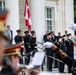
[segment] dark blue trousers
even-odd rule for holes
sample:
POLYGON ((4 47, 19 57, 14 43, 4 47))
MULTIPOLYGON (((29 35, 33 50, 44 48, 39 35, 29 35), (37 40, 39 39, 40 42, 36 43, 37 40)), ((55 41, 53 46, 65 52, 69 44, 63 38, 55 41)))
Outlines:
POLYGON ((30 61, 30 54, 27 53, 30 53, 31 52, 31 49, 28 48, 26 48, 26 55, 27 55, 27 58, 25 58, 25 64, 28 65, 30 61), (28 55, 27 54, 28 54, 28 55))

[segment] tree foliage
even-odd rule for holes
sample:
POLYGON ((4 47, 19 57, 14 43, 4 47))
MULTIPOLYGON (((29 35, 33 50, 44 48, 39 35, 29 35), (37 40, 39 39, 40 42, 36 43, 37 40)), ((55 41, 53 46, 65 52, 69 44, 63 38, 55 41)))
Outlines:
POLYGON ((76 0, 74 0, 74 21, 76 24, 76 0))

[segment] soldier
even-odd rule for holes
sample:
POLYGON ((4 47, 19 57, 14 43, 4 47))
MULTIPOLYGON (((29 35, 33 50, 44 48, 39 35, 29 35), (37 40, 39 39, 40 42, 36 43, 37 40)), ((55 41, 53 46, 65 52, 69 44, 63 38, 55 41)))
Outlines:
POLYGON ((43 47, 48 48, 52 48, 55 55, 62 61, 66 64, 69 65, 67 66, 71 68, 71 73, 73 73, 73 75, 76 75, 76 60, 67 55, 67 54, 60 49, 52 43, 51 42, 47 42, 43 44, 43 47))
POLYGON ((58 31, 57 42, 60 37, 61 37, 61 33, 59 32, 58 31))
MULTIPOLYGON (((19 65, 19 59, 22 57, 20 53, 20 49, 22 45, 22 43, 20 43, 13 45, 9 46, 5 49, 5 53, 4 56, 5 54, 4 60, 4 64, 8 65, 7 66, 3 68, 2 73, 7 73, 8 75, 13 75, 17 73, 21 72, 20 65, 19 67, 20 63, 19 65), (9 74, 7 72, 9 69, 9 74), (9 66, 10 66, 10 67, 9 68, 9 66)), ((21 75, 23 75, 22 73, 21 75)), ((22 70, 22 72, 23 72, 23 71, 22 70)))
POLYGON ((17 32, 17 35, 15 37, 15 43, 17 43, 22 42, 22 38, 21 31, 20 29, 15 31, 17 32))
MULTIPOLYGON (((17 35, 15 36, 15 40, 14 38, 16 44, 22 42, 22 38, 21 31, 19 28, 17 31, 16 29, 17 35)), ((21 48, 20 53, 21 51, 21 55, 23 55, 24 48, 21 48)), ((23 63, 23 59, 21 57, 20 62, 22 65, 23 63)))
POLYGON ((69 31, 65 30, 65 35, 64 33, 63 37, 67 37, 68 32, 69 31))
MULTIPOLYGON (((47 58, 47 69, 48 71, 52 71, 52 69, 53 59, 48 57, 47 58)), ((45 48, 46 50, 46 55, 48 56, 50 56, 48 55, 53 56, 53 52, 51 48, 45 48)), ((47 37, 46 42, 52 42, 52 32, 51 32, 47 34, 47 37)))
POLYGON ((74 43, 73 43, 71 34, 67 34, 68 39, 65 41, 66 46, 67 48, 67 52, 66 52, 68 55, 69 56, 73 58, 74 58, 74 43))
MULTIPOLYGON (((57 38, 55 44, 61 36, 61 34, 62 33, 58 32, 58 36, 56 36, 57 38)), ((55 60, 55 68, 58 68, 58 61, 55 60)), ((57 58, 56 55, 55 58, 57 58)))
POLYGON ((4 73, 5 72, 6 73, 8 69, 9 68, 10 70, 9 70, 10 72, 9 72, 10 74, 7 75, 26 75, 26 72, 28 75, 33 75, 36 74, 37 75, 37 72, 35 70, 27 69, 27 67, 24 66, 24 65, 21 65, 19 63, 19 59, 22 58, 21 54, 20 54, 20 49, 22 45, 22 43, 18 43, 19 44, 12 45, 7 47, 5 50, 5 58, 4 60, 6 65, 7 64, 8 66, 5 67, 5 68, 4 67, 2 72, 4 73), (8 67, 9 65, 11 68, 8 67), (7 67, 7 68, 6 68, 7 67), (13 72, 13 73, 12 73, 13 72))
POLYGON ((35 31, 31 31, 31 50, 34 51, 32 54, 33 57, 36 51, 33 50, 37 50, 36 45, 37 47, 36 40, 35 31))
POLYGON ((52 40, 54 44, 57 40, 57 37, 54 32, 55 31, 51 31, 52 35, 52 40))
MULTIPOLYGON (((67 34, 68 39, 65 41, 66 46, 67 48, 67 52, 66 50, 67 55, 73 58, 74 58, 74 43, 73 43, 71 34, 67 34)), ((71 68, 69 66, 68 68, 68 72, 71 72, 71 68)))
POLYGON ((5 26, 4 26, 7 14, 8 14, 8 11, 6 10, 4 11, 0 11, 0 75, 14 75, 14 72, 10 65, 9 61, 7 60, 6 62, 6 59, 4 57, 5 54, 3 53, 7 50, 5 50, 7 45, 8 45, 9 41, 9 39, 5 33, 5 26), (4 63, 8 62, 7 63, 7 64, 4 63))
MULTIPOLYGON (((66 52, 66 48, 65 44, 63 40, 63 39, 62 35, 61 37, 59 37, 57 42, 55 44, 58 48, 62 49, 63 52, 66 52)), ((58 69, 59 67, 59 72, 64 72, 64 63, 59 62, 59 66, 58 69)))
MULTIPOLYGON (((25 36, 23 38, 24 42, 24 46, 26 50, 26 54, 30 53, 31 51, 31 36, 29 35, 29 31, 25 31, 24 34, 25 32, 25 36)), ((27 55, 28 59, 25 59, 25 63, 28 65, 30 61, 30 55, 31 54, 27 55)))
POLYGON ((49 33, 47 30, 45 35, 43 35, 43 41, 45 42, 47 38, 47 34, 49 33))
POLYGON ((67 41, 67 36, 68 32, 69 31, 65 30, 65 34, 63 36, 65 41, 66 39, 67 41))
POLYGON ((4 26, 6 19, 6 15, 7 17, 8 11, 6 10, 4 11, 0 10, 0 75, 6 75, 1 73, 3 67, 4 67, 3 63, 3 59, 5 48, 7 44, 9 39, 6 35, 4 31, 5 31, 5 26, 4 26))

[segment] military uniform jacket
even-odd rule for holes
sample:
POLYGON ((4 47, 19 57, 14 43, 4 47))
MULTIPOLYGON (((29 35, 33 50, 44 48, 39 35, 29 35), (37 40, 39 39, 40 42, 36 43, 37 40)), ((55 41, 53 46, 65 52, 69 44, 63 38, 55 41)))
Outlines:
POLYGON ((22 41, 22 36, 18 35, 16 35, 15 38, 15 43, 23 42, 22 41))
POLYGON ((24 39, 24 45, 26 49, 30 49, 31 47, 31 37, 32 36, 28 35, 23 37, 24 39))
POLYGON ((66 46, 64 42, 60 43, 62 42, 56 42, 55 44, 60 50, 61 48, 63 52, 66 52, 67 50, 66 46))
POLYGON ((31 49, 33 50, 37 49, 34 47, 37 46, 36 41, 36 37, 35 36, 31 36, 31 49))
POLYGON ((62 36, 57 36, 57 42, 58 40, 58 39, 62 36))
POLYGON ((67 52, 66 52, 69 56, 73 58, 74 54, 74 44, 72 40, 70 39, 66 40, 65 43, 67 48, 67 52))
MULTIPOLYGON (((46 50, 46 55, 53 55, 53 51, 52 48, 45 48, 46 50)), ((48 38, 47 37, 46 42, 52 42, 52 40, 48 38)))
POLYGON ((55 35, 53 35, 52 38, 51 38, 53 43, 55 43, 57 39, 57 36, 55 35))
POLYGON ((46 33, 43 37, 43 41, 45 42, 47 38, 47 34, 46 33))

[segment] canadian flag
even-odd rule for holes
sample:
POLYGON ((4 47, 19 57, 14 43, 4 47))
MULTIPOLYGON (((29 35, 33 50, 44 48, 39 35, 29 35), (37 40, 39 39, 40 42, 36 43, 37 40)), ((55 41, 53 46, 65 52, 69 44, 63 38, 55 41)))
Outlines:
POLYGON ((25 3, 24 15, 25 21, 25 25, 28 26, 28 30, 31 30, 31 24, 32 26, 31 19, 30 12, 28 4, 28 0, 26 0, 25 3))

